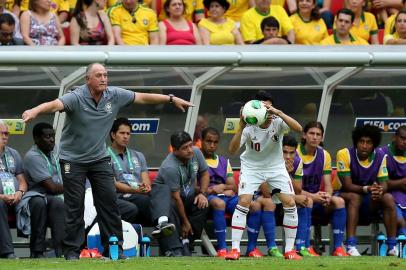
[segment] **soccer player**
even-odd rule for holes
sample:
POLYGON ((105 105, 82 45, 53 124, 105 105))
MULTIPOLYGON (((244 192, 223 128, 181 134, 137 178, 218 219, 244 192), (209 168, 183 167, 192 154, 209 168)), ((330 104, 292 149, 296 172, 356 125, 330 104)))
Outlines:
POLYGON ((357 241, 355 235, 358 222, 361 214, 369 214, 365 218, 370 217, 370 211, 382 210, 384 222, 387 234, 388 256, 397 256, 398 252, 396 245, 396 210, 394 200, 391 194, 386 192, 387 188, 388 173, 386 165, 386 155, 377 148, 381 140, 381 133, 379 128, 374 126, 367 125, 355 128, 352 134, 353 146, 339 150, 337 154, 337 165, 338 175, 342 184, 342 191, 339 195, 345 200, 347 207, 347 253, 351 256, 361 256, 356 247, 357 241))
POLYGON ((226 237, 226 226, 225 213, 232 214, 238 202, 237 189, 233 175, 233 172, 228 158, 216 154, 217 148, 220 138, 220 134, 218 130, 209 126, 202 131, 202 145, 201 150, 204 156, 208 166, 208 170, 210 177, 210 182, 207 190, 209 206, 212 210, 214 227, 214 231, 217 239, 217 257, 223 257, 227 254, 226 237))
MULTIPOLYGON (((331 158, 329 153, 321 147, 324 134, 324 127, 320 122, 310 121, 304 128, 301 143, 297 149, 299 155, 303 161, 303 170, 302 193, 313 200, 313 208, 305 208, 308 212, 307 217, 310 221, 307 226, 310 232, 312 210, 317 213, 317 216, 325 216, 332 213, 332 223, 334 239, 334 247, 333 256, 348 256, 342 247, 346 218, 346 214, 345 203, 343 198, 333 195, 333 190, 331 182, 331 158), (324 191, 320 191, 320 187, 323 180, 324 184, 324 191)), ((304 240, 297 244, 297 249, 302 256, 319 256, 310 245, 310 239, 308 234, 304 240)), ((303 213, 299 210, 299 222, 303 217, 303 213)), ((298 234, 297 240, 303 237, 298 234)))
POLYGON ((402 234, 406 235, 406 126, 400 126, 396 131, 392 143, 382 147, 383 152, 387 155, 387 166, 389 177, 388 185, 388 189, 391 193, 394 198, 397 208, 398 234, 402 234))
POLYGON ((283 226, 286 239, 285 254, 285 259, 301 259, 294 250, 294 244, 298 221, 297 212, 292 184, 284 163, 282 152, 282 136, 291 129, 299 132, 303 131, 301 125, 295 120, 281 111, 272 106, 273 102, 272 98, 267 92, 261 91, 256 95, 256 99, 263 101, 269 113, 267 121, 260 126, 246 125, 241 114, 240 119, 240 128, 230 141, 229 150, 233 154, 237 153, 241 146, 245 145, 245 151, 240 155, 241 165, 241 170, 239 186, 239 200, 232 218, 232 250, 226 255, 226 259, 237 260, 240 256, 240 241, 246 225, 246 219, 253 194, 263 182, 267 182, 270 187, 272 195, 275 195, 274 200, 282 203, 284 210, 284 215, 283 226))

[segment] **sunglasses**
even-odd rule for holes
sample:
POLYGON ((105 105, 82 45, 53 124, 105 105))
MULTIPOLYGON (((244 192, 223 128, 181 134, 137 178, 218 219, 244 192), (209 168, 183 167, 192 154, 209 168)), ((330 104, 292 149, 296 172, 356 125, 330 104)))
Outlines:
POLYGON ((3 132, 0 132, 1 135, 9 136, 10 133, 7 131, 3 132))

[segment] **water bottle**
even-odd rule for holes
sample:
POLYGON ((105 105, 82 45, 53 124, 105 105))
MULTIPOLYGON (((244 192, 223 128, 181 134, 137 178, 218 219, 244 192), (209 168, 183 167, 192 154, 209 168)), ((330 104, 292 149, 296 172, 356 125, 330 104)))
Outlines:
POLYGON ((402 258, 406 258, 406 247, 405 249, 406 241, 406 236, 404 234, 400 234, 397 239, 398 243, 399 257, 402 258))
POLYGON ((142 237, 140 253, 141 258, 142 257, 150 257, 150 238, 147 236, 143 236, 145 237, 142 237))
POLYGON ((112 235, 109 239, 109 252, 111 260, 118 260, 118 252, 119 254, 118 245, 118 238, 114 235, 112 235))
POLYGON ((383 233, 379 233, 377 237, 378 247, 378 256, 386 256, 387 250, 387 246, 386 242, 387 238, 386 237, 383 233))

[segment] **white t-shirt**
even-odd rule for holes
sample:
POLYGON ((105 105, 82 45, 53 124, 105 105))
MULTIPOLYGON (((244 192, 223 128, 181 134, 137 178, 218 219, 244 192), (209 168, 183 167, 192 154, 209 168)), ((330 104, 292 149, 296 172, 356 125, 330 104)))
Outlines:
POLYGON ((289 127, 281 118, 274 116, 272 121, 268 128, 264 129, 257 126, 251 125, 246 126, 243 130, 240 145, 241 148, 245 143, 245 151, 240 155, 241 163, 241 169, 255 170, 260 171, 270 171, 282 169, 285 169, 285 162, 283 158, 282 143, 283 135, 289 131, 289 127))

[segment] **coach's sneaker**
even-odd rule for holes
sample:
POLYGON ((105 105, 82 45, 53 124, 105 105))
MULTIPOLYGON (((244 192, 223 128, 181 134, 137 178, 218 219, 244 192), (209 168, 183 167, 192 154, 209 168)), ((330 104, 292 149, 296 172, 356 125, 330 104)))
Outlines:
POLYGON ((334 251, 332 255, 332 256, 336 256, 345 257, 349 256, 342 247, 337 247, 334 251))
POLYGON ((277 247, 275 246, 276 247, 269 248, 268 251, 268 255, 274 257, 282 258, 284 257, 283 255, 277 247))
POLYGON ((165 221, 160 223, 156 226, 154 232, 153 230, 151 234, 154 238, 165 237, 170 236, 175 230, 176 229, 174 224, 170 223, 169 223, 165 221))
POLYGON ((224 258, 226 259, 224 260, 239 260, 240 256, 240 251, 239 253, 238 249, 232 249, 231 251, 227 252, 227 253, 224 258))
POLYGON ((320 255, 316 252, 312 246, 311 246, 308 248, 307 249, 311 255, 311 256, 315 257, 319 257, 320 255))
POLYGON ((246 255, 249 257, 254 257, 256 258, 263 257, 263 255, 257 248, 253 248, 255 249, 253 250, 246 255))
POLYGON ((309 252, 308 248, 307 248, 303 246, 302 246, 299 251, 299 254, 303 257, 313 257, 313 255, 309 252))
POLYGON ((395 246, 387 252, 387 256, 395 256, 397 257, 399 253, 397 246, 395 246))
POLYGON ((303 258, 297 254, 296 250, 290 250, 292 251, 285 252, 284 257, 286 258, 284 259, 291 260, 300 260, 303 258))
POLYGON ((228 252, 227 249, 219 249, 221 250, 217 250, 217 257, 221 257, 224 258, 228 252))
POLYGON ((361 256, 361 255, 355 246, 348 246, 347 249, 347 254, 350 256, 361 256))

